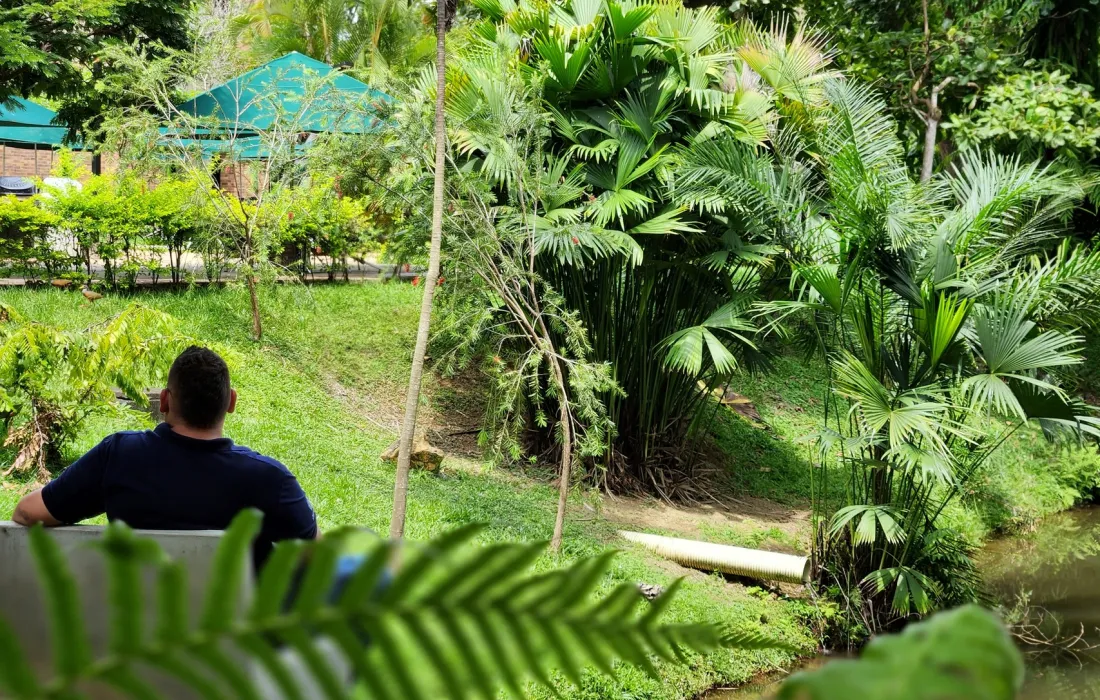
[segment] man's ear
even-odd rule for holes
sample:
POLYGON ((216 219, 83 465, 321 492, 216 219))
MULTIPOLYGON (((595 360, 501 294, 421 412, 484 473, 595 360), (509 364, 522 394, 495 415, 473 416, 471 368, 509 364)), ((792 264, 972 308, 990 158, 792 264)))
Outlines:
POLYGON ((237 400, 237 393, 235 389, 231 389, 230 394, 230 398, 227 410, 227 413, 234 413, 237 400))
POLYGON ((161 390, 159 397, 159 409, 162 415, 166 415, 170 412, 170 391, 166 388, 161 390))

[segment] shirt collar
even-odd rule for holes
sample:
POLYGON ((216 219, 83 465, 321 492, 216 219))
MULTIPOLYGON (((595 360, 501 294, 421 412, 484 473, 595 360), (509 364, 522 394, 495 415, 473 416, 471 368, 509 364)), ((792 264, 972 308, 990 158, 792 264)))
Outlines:
POLYGON ((230 438, 204 439, 193 438, 179 434, 172 430, 168 423, 162 422, 155 428, 154 433, 159 436, 191 449, 203 451, 222 451, 233 447, 234 443, 230 438))

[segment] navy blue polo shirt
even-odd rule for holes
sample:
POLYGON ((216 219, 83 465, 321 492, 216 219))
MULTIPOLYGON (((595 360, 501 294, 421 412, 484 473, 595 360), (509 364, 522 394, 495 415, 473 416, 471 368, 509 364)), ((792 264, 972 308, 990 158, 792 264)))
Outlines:
POLYGON ((106 438, 43 488, 43 502, 52 516, 65 523, 73 523, 105 513, 110 521, 121 521, 136 529, 186 530, 225 529, 240 510, 253 506, 264 514, 262 528, 252 548, 257 571, 277 541, 288 539, 313 539, 317 532, 316 517, 308 500, 293 474, 280 462, 233 443, 229 438, 202 440, 179 435, 164 422, 152 431, 116 433, 106 438))

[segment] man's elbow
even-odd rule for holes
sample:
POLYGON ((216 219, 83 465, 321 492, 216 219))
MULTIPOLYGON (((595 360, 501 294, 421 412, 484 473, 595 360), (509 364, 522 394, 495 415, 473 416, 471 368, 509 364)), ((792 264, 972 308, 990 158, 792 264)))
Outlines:
POLYGON ((17 504, 11 518, 16 524, 27 527, 31 526, 35 524, 28 514, 21 506, 21 504, 17 504))
POLYGON ((62 524, 46 508, 42 497, 41 488, 25 496, 18 502, 12 515, 12 521, 22 526, 29 527, 41 523, 47 526, 54 526, 62 524))

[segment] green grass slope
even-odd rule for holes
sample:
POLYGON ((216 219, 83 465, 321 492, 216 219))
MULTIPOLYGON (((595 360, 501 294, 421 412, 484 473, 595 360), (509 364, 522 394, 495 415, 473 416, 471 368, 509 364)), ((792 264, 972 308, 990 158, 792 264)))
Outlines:
MULTIPOLYGON (((0 299, 35 320, 78 329, 107 318, 135 300, 170 313, 180 320, 183 331, 200 341, 227 349, 239 398, 238 411, 227 420, 227 432, 233 439, 281 460, 295 472, 314 505, 324 529, 351 524, 386 531, 392 502, 392 468, 377 457, 395 436, 384 417, 388 404, 400 403, 411 354, 419 301, 418 291, 408 285, 365 285, 314 288, 282 287, 264 292, 265 339, 261 345, 250 341, 247 299, 239 290, 206 290, 126 296, 113 294, 88 306, 79 294, 54 290, 5 290, 0 299)), ((556 495, 549 485, 465 463, 441 476, 414 472, 411 480, 408 537, 423 539, 472 520, 489 524, 484 540, 541 540, 549 538, 556 495)), ((813 648, 805 621, 811 615, 807 605, 728 583, 718 577, 691 573, 670 613, 672 619, 712 621, 762 631, 807 650, 813 648)), ((690 698, 711 685, 736 683, 789 662, 790 656, 777 652, 722 652, 698 659, 688 667, 662 667, 659 681, 627 667, 615 681, 588 675, 584 686, 566 693, 572 698, 669 699, 690 698)), ((610 587, 621 581, 667 584, 687 572, 653 558, 615 538, 613 525, 597 518, 569 518, 562 558, 567 561, 612 547, 624 548, 605 584, 610 587)), ((65 456, 71 460, 111 431, 148 426, 138 414, 94 421, 65 456)), ((29 483, 0 482, 0 516, 5 518, 29 483)), ((780 472, 772 477, 780 496, 780 472)), ((547 556, 538 566, 553 564, 547 556)))

